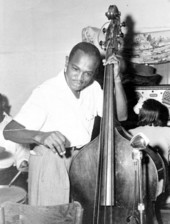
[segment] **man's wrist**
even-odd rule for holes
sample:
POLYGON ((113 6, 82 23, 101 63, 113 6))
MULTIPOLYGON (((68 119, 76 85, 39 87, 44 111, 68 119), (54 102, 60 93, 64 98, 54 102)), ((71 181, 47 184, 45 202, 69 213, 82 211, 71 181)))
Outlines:
POLYGON ((37 144, 41 144, 41 133, 39 131, 33 138, 34 142, 37 144))

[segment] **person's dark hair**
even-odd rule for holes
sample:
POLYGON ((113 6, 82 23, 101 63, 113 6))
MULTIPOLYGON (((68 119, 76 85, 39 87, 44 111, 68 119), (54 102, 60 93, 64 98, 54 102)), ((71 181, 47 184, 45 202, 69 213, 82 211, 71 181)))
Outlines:
POLYGON ((140 110, 138 118, 138 125, 141 126, 149 125, 150 126, 166 126, 168 121, 169 116, 169 112, 167 107, 160 102, 156 100, 152 99, 147 99, 143 104, 141 109, 140 110))
POLYGON ((89 55, 92 56, 96 57, 97 61, 98 60, 100 66, 101 60, 101 56, 99 51, 97 47, 94 45, 90 43, 86 42, 81 42, 77 44, 72 48, 72 49, 69 55, 69 61, 70 61, 77 51, 80 50, 89 55))
POLYGON ((11 106, 10 106, 8 98, 4 95, 2 94, 0 94, 0 104, 1 106, 0 107, 2 111, 1 112, 1 113, 6 112, 9 116, 10 112, 11 106))

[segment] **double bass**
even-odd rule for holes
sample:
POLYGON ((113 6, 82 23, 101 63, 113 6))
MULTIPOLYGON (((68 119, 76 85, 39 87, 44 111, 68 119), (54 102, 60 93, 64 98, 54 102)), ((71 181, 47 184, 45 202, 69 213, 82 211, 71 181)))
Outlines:
MULTIPOLYGON (((155 212, 154 203, 158 195, 158 191, 157 191, 159 182, 165 180, 165 169, 163 161, 157 152, 153 151, 148 145, 144 147, 142 152, 143 153, 141 178, 143 187, 142 198, 144 209, 142 207, 142 213, 143 217, 141 222, 141 213, 139 203, 140 188, 138 174, 138 162, 134 156, 134 150, 130 143, 132 136, 121 126, 116 117, 114 87, 114 64, 107 64, 105 67, 104 77, 103 98, 104 96, 103 111, 103 115, 101 120, 100 133, 98 137, 83 147, 80 151, 72 160, 69 173, 71 188, 71 195, 72 199, 80 202, 84 209, 83 224, 127 224, 125 223, 134 224, 153 224, 157 223, 155 212)), ((118 54, 121 41, 120 36, 121 31, 120 16, 118 9, 115 5, 111 5, 106 14, 107 17, 110 21, 107 29, 106 38, 104 45, 106 50, 106 60, 113 54, 118 54)))

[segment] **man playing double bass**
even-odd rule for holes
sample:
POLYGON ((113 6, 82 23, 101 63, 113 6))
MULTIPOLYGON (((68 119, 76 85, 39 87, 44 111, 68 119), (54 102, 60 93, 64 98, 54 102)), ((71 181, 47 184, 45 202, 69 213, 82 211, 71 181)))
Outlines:
MULTIPOLYGON (((90 142, 95 116, 102 116, 103 102, 103 92, 95 78, 101 61, 100 51, 93 45, 86 42, 80 42, 72 48, 69 57, 66 57, 65 68, 56 76, 46 81, 35 89, 28 100, 23 106, 20 111, 8 125, 4 128, 4 138, 19 143, 25 143, 34 144, 35 146, 31 153, 29 164, 29 177, 28 190, 29 204, 34 205, 53 205, 69 203, 69 187, 68 171, 70 162, 73 154, 77 153, 80 148, 90 142)), ((115 91, 117 116, 120 121, 127 119, 127 107, 126 98, 120 77, 119 63, 116 57, 112 56, 106 63, 114 63, 114 69, 115 91)))

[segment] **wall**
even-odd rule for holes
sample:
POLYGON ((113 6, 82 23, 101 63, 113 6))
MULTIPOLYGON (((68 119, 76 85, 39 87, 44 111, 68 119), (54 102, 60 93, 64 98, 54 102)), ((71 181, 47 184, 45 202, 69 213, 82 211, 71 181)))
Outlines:
MULTIPOLYGON (((170 6, 170 0, 117 0, 113 1, 105 0, 88 0, 84 1, 76 0, 0 0, 0 92, 7 96, 12 106, 12 115, 16 114, 21 106, 30 94, 33 88, 43 81, 55 75, 64 65, 66 56, 72 46, 81 40, 81 31, 83 27, 92 26, 101 27, 107 20, 105 13, 110 5, 116 4, 121 12, 121 16, 122 22, 129 15, 134 23, 135 31, 140 32, 165 29, 170 29, 170 16, 169 12, 170 6)), ((166 79, 167 83, 170 81, 166 79)))

